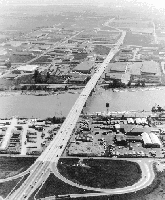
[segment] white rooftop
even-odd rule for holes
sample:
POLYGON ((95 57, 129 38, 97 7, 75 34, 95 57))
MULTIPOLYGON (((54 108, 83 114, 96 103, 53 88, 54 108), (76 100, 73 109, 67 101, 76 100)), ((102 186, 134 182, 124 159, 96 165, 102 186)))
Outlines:
POLYGON ((16 69, 18 70, 23 71, 33 71, 37 69, 38 67, 38 65, 26 65, 24 66, 20 66, 16 69))

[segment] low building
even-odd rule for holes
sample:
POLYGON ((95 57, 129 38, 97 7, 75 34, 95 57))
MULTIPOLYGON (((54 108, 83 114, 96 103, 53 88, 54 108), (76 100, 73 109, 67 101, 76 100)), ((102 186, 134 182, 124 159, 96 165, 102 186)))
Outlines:
POLYGON ((68 79, 68 83, 73 84, 86 84, 90 78, 91 77, 85 74, 71 73, 70 74, 70 75, 68 79))
POLYGON ((149 134, 149 136, 152 142, 152 147, 155 148, 160 148, 162 146, 161 142, 158 137, 157 135, 152 132, 149 134))
POLYGON ((132 135, 126 135, 126 141, 132 141, 139 142, 140 141, 141 143, 142 139, 142 136, 140 135, 136 136, 132 135))
POLYGON ((147 132, 148 133, 149 132, 148 128, 137 127, 133 127, 130 131, 125 134, 130 135, 134 135, 135 136, 142 135, 143 132, 147 132))
POLYGON ((16 70, 26 73, 33 73, 38 67, 38 65, 25 65, 23 66, 19 66, 19 67, 14 70, 16 70))
POLYGON ((151 139, 148 133, 144 132, 143 131, 142 136, 143 146, 146 148, 151 148, 153 146, 152 143, 151 139))
POLYGON ((138 76, 138 78, 141 74, 142 62, 136 62, 129 66, 130 68, 130 74, 133 76, 138 76))
POLYGON ((108 81, 113 81, 115 84, 117 81, 117 85, 121 85, 119 84, 123 85, 127 85, 129 83, 130 79, 130 74, 126 73, 106 73, 105 76, 105 80, 108 81))
POLYGON ((79 64, 71 71, 76 72, 82 73, 89 74, 91 73, 91 70, 94 66, 94 62, 92 61, 85 61, 79 64))
POLYGON ((142 63, 141 72, 142 76, 143 74, 146 75, 155 75, 160 74, 160 70, 159 63, 158 63, 154 61, 145 61, 142 63))
POLYGON ((117 134, 115 135, 115 139, 117 143, 122 142, 126 142, 126 136, 122 133, 117 134))
POLYGON ((108 65, 108 69, 111 69, 109 70, 110 72, 111 73, 125 73, 126 69, 128 64, 125 62, 117 62, 113 63, 109 63, 108 65))
POLYGON ((24 51, 19 51, 21 52, 17 51, 19 52, 15 51, 17 52, 13 52, 13 55, 24 56, 32 56, 34 54, 32 52, 24 51))

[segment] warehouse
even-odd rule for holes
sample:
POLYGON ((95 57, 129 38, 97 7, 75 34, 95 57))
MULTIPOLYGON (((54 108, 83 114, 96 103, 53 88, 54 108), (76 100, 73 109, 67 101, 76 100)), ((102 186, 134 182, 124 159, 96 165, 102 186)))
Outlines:
POLYGON ((161 142, 158 137, 158 136, 151 132, 149 135, 152 142, 152 147, 155 148, 160 148, 162 146, 161 142))
POLYGON ((139 136, 130 135, 126 135, 126 141, 136 141, 136 142, 140 141, 141 143, 142 139, 142 136, 138 135, 139 136))
POLYGON ((152 142, 150 138, 148 133, 144 132, 142 134, 143 146, 146 148, 151 148, 152 146, 152 142))
POLYGON ((142 62, 138 62, 134 63, 128 67, 130 67, 130 74, 133 76, 138 76, 138 78, 141 74, 141 72, 142 62))
POLYGON ((127 135, 134 135, 135 136, 142 135, 143 132, 147 132, 147 128, 138 127, 133 127, 129 132, 128 130, 127 135))
POLYGON ((94 62, 92 61, 85 61, 81 63, 76 66, 72 71, 74 72, 78 72, 88 74, 90 73, 92 68, 93 68, 94 64, 94 62))
POLYGON ((19 66, 19 67, 14 70, 16 70, 26 73, 31 73, 35 71, 38 67, 38 65, 27 65, 23 66, 19 66))
POLYGON ((144 61, 142 66, 141 69, 141 74, 144 75, 142 74, 147 75, 156 75, 160 74, 160 70, 159 63, 158 63, 154 61, 144 61))
POLYGON ((126 69, 128 64, 125 62, 117 62, 115 63, 111 63, 108 65, 108 69, 109 68, 111 73, 117 73, 115 72, 120 73, 125 73, 126 69))
POLYGON ((108 73, 106 74, 105 75, 105 79, 106 81, 110 80, 113 81, 114 84, 121 85, 127 85, 129 83, 130 79, 130 74, 126 73, 122 74, 124 73, 108 73))
POLYGON ((115 137, 115 143, 119 145, 125 145, 126 143, 126 136, 124 134, 120 133, 118 134, 116 134, 115 137))

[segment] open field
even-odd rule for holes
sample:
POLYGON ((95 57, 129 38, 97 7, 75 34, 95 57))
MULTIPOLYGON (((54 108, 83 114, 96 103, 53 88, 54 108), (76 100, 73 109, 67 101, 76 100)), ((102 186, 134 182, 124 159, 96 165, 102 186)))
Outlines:
MULTIPOLYGON (((64 195, 68 196, 65 194, 82 194, 88 192, 93 192, 91 191, 85 191, 82 189, 77 188, 65 183, 56 177, 55 176, 52 172, 50 175, 43 186, 39 191, 37 195, 36 196, 37 199, 42 198, 53 196, 63 195, 66 196, 64 195)), ((34 199, 29 199, 32 200, 34 199)))
POLYGON ((97 160, 83 160, 84 165, 86 166, 76 166, 77 162, 76 159, 62 159, 60 164, 58 166, 59 171, 62 175, 68 179, 81 185, 83 185, 98 188, 121 188, 130 185, 132 185, 139 180, 141 176, 141 172, 140 168, 137 163, 132 163, 127 161, 97 160))
POLYGON ((134 45, 143 46, 147 46, 151 45, 151 40, 150 36, 146 35, 134 34, 130 32, 127 32, 125 39, 123 44, 126 45, 134 45))
POLYGON ((151 22, 149 21, 136 20, 132 19, 134 20, 130 19, 118 19, 120 20, 115 20, 110 23, 110 26, 121 28, 127 28, 134 32, 141 32, 149 34, 153 32, 153 26, 151 22))
POLYGON ((1 156, 0 159, 0 179, 2 179, 6 178, 11 177, 20 173, 24 171, 31 166, 34 162, 36 158, 34 157, 21 157, 19 158, 15 157, 11 157, 1 156))

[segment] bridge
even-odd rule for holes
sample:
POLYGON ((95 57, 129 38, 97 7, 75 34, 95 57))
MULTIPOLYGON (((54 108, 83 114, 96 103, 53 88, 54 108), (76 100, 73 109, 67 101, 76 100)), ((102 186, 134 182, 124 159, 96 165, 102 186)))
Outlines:
POLYGON ((49 145, 45 150, 37 159, 33 165, 31 167, 29 171, 29 175, 28 177, 18 189, 11 191, 11 192, 6 198, 6 200, 18 200, 28 199, 36 189, 40 187, 46 180, 48 178, 51 171, 51 164, 54 163, 56 167, 58 162, 58 161, 64 150, 71 136, 73 130, 80 115, 84 105, 93 89, 94 89, 97 83, 97 82, 103 73, 108 64, 114 56, 119 50, 119 47, 123 42, 126 32, 122 30, 122 35, 120 39, 118 41, 115 47, 111 49, 108 55, 102 64, 98 66, 95 73, 93 75, 79 96, 74 105, 67 116, 66 119, 59 130, 55 138, 51 141, 49 145))

